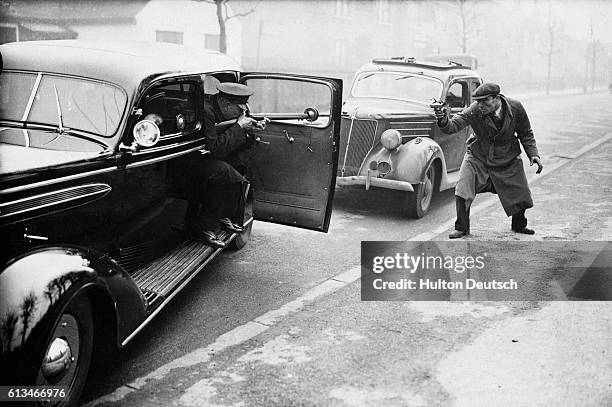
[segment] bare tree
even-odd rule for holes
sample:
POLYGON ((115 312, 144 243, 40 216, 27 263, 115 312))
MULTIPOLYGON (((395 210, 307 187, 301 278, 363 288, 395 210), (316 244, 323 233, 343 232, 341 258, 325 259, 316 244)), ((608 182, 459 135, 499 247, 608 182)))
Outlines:
MULTIPOLYGON (((456 0, 460 18, 460 39, 461 43, 462 53, 467 53, 468 47, 468 36, 469 38, 468 29, 468 13, 471 12, 471 8, 473 5, 469 7, 466 4, 468 0, 456 0)), ((477 3, 475 1, 471 3, 477 3)))
POLYGON ((585 59, 586 67, 584 85, 584 89, 585 93, 588 89, 589 75, 591 80, 591 91, 594 91, 596 75, 597 54, 599 50, 600 46, 599 40, 595 40, 594 34, 592 16, 590 20, 589 31, 589 41, 586 48, 586 57, 585 59))
POLYGON ((223 53, 227 53, 227 31, 226 29, 227 21, 233 18, 246 16, 254 12, 257 6, 261 0, 258 1, 256 5, 249 10, 245 12, 241 13, 234 13, 230 15, 228 13, 228 7, 227 3, 231 0, 196 0, 216 5, 216 13, 219 26, 219 51, 223 53))
POLYGON ((30 323, 30 319, 36 307, 37 303, 37 298, 34 292, 30 292, 24 299, 21 309, 21 316, 23 323, 22 341, 22 345, 24 344, 29 323, 30 323))
POLYGON ((549 0, 548 5, 548 16, 547 37, 547 41, 544 46, 544 50, 540 52, 545 55, 547 64, 546 93, 547 97, 550 93, 550 89, 552 69, 553 57, 559 50, 556 45, 556 41, 559 35, 559 25, 557 21, 554 17, 552 11, 552 2, 553 1, 549 0))
POLYGON ((16 325, 18 320, 18 315, 12 311, 7 313, 5 318, 3 320, 1 330, 2 328, 2 334, 6 340, 7 346, 7 352, 11 351, 11 345, 16 325))

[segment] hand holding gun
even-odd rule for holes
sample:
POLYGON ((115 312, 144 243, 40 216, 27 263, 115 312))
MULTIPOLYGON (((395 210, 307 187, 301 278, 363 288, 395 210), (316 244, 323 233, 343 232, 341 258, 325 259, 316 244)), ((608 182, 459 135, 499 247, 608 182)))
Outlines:
POLYGON ((271 120, 265 117, 260 120, 251 117, 249 109, 247 104, 247 109, 243 111, 243 114, 238 118, 238 123, 243 129, 248 130, 265 130, 266 126, 271 120))
POLYGON ((439 125, 443 126, 446 125, 447 119, 448 121, 446 109, 444 107, 444 103, 433 98, 430 107, 434 109, 434 113, 439 125))

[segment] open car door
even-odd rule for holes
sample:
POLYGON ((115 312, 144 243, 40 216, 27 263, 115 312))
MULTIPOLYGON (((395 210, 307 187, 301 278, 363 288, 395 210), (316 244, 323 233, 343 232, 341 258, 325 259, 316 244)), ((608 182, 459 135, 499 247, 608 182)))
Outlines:
POLYGON ((254 89, 255 93, 250 97, 249 108, 251 115, 256 118, 268 117, 271 121, 264 130, 253 134, 257 140, 251 166, 253 173, 252 186, 254 190, 253 209, 254 219, 327 232, 330 220, 337 168, 342 88, 342 81, 337 79, 281 74, 246 73, 241 78, 241 82, 254 89))

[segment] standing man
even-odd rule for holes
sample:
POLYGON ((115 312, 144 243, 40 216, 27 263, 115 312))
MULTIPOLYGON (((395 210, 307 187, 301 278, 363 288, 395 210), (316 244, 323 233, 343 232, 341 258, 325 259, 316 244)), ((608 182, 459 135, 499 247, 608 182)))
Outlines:
POLYGON ((206 149, 210 151, 210 155, 195 154, 190 158, 189 169, 194 181, 185 218, 185 222, 190 232, 212 247, 225 247, 224 243, 219 236, 221 228, 237 233, 242 232, 242 227, 231 220, 237 215, 241 202, 247 189, 248 182, 245 176, 248 169, 242 158, 253 145, 255 140, 249 132, 265 129, 268 119, 258 121, 246 115, 248 98, 255 92, 250 88, 239 83, 219 83, 215 86, 219 92, 204 101, 204 133, 206 140, 206 149))
POLYGON ((475 102, 451 119, 443 109, 435 110, 438 125, 443 132, 449 134, 457 132, 471 124, 476 136, 467 140, 468 147, 460 169, 459 180, 455 188, 457 219, 455 223, 455 231, 448 236, 452 239, 464 237, 470 233, 469 210, 477 193, 486 192, 497 193, 507 216, 512 216, 511 229, 517 233, 534 234, 534 230, 527 228, 527 220, 525 216, 525 210, 532 207, 533 203, 520 156, 521 152, 519 141, 526 153, 531 165, 538 164, 537 174, 541 173, 543 168, 529 120, 525 110, 520 102, 501 95, 499 85, 492 83, 484 83, 475 89, 472 95, 475 102))

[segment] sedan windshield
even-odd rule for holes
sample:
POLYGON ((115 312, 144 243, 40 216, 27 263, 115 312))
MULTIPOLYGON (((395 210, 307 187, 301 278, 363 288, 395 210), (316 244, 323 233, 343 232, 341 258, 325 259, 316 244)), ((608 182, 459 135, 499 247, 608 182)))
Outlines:
POLYGON ((119 88, 113 85, 93 80, 60 76, 49 74, 42 74, 38 83, 36 73, 4 72, 0 76, 0 120, 21 121, 86 132, 109 138, 114 135, 119 126, 127 100, 125 93, 119 88))
POLYGON ((396 72, 365 72, 355 80, 351 93, 355 97, 363 97, 384 98, 408 100, 429 104, 432 98, 439 99, 442 91, 442 82, 434 78, 428 77, 422 75, 396 72))

